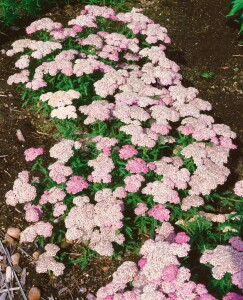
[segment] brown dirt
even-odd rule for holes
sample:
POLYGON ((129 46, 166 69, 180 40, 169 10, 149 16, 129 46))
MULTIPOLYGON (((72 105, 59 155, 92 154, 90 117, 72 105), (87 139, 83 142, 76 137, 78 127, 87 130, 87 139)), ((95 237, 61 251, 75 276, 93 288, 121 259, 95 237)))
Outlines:
MULTIPOLYGON (((160 0, 151 1, 145 0, 140 0, 140 5, 146 8, 145 13, 168 29, 169 35, 172 39, 172 45, 168 47, 167 54, 169 58, 175 61, 180 65, 182 74, 184 78, 184 85, 197 87, 200 91, 199 96, 213 104, 213 115, 217 121, 229 125, 237 134, 237 144, 241 146, 243 139, 243 130, 240 116, 243 114, 242 101, 243 94, 241 81, 242 77, 242 47, 239 43, 238 30, 226 19, 228 0, 223 0, 160 0), (213 72, 214 76, 208 79, 201 77, 204 72, 213 72)), ((9 75, 13 73, 14 60, 0 53, 0 200, 1 209, 0 222, 0 228, 3 233, 9 225, 19 225, 22 218, 22 214, 4 204, 4 195, 11 187, 19 171, 30 168, 23 158, 24 149, 33 146, 48 145, 51 137, 41 134, 36 126, 38 117, 29 114, 27 110, 22 108, 20 93, 15 86, 8 86, 6 82, 9 75), (25 143, 18 142, 16 135, 16 129, 21 129, 26 139, 25 143)), ((34 284, 42 289, 42 296, 44 300, 52 295, 56 299, 84 299, 84 295, 88 292, 94 292, 101 286, 109 281, 112 273, 122 261, 118 260, 109 261, 102 259, 91 261, 83 272, 78 264, 66 271, 65 275, 58 278, 54 278, 36 274, 33 264, 27 263, 27 257, 22 259, 22 267, 28 266, 28 271, 26 291, 34 284), (69 287, 59 294, 63 287, 69 287), (87 290, 80 293, 80 288, 87 290)), ((54 9, 45 15, 60 21, 75 15, 79 12, 81 5, 68 6, 63 9, 54 9)), ((229 181, 232 182, 242 176, 242 170, 240 162, 240 150, 234 150, 231 157, 230 165, 233 172, 229 181)), ((8 49, 12 41, 24 34, 24 26, 29 23, 19 24, 20 32, 7 32, 9 36, 1 35, 0 40, 1 48, 8 49)), ((23 249, 30 254, 35 250, 27 247, 23 249)))

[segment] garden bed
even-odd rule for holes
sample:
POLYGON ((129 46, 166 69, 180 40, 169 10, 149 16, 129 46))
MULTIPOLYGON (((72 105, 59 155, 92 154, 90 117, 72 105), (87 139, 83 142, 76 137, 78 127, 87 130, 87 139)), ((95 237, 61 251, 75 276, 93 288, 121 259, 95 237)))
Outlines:
MULTIPOLYGON (((238 137, 237 144, 241 144, 243 135, 240 120, 242 113, 242 88, 240 84, 240 71, 242 66, 240 52, 237 29, 226 24, 224 7, 227 1, 214 1, 213 10, 210 1, 205 1, 204 5, 199 1, 172 1, 159 1, 147 6, 150 17, 167 27, 172 40, 172 46, 168 47, 167 56, 180 65, 182 74, 184 78, 183 82, 184 86, 194 86, 200 90, 200 97, 207 100, 213 104, 213 114, 218 122, 230 125, 232 130, 236 131, 238 137), (201 76, 209 72, 213 73, 212 78, 205 78, 201 76)), ((23 152, 26 148, 44 145, 51 145, 52 131, 43 131, 38 127, 44 125, 41 116, 31 114, 28 109, 21 107, 20 93, 15 86, 8 86, 6 82, 9 75, 13 73, 14 60, 1 53, 1 57, 0 124, 1 141, 0 152, 0 176, 2 184, 0 188, 1 202, 1 213, 0 222, 2 233, 10 226, 18 226, 23 217, 16 210, 5 205, 4 195, 11 188, 13 181, 19 172, 30 167, 24 160, 23 152), (21 143, 16 136, 16 129, 21 129, 26 141, 21 143)), ((117 268, 121 264, 121 260, 93 259, 83 272, 78 265, 67 271, 59 278, 37 275, 27 259, 23 259, 21 266, 28 268, 28 273, 26 291, 33 285, 39 286, 42 290, 42 295, 45 300, 52 295, 55 299, 77 298, 82 299, 87 292, 95 293, 99 287, 110 281, 110 276, 117 268)), ((75 17, 82 7, 78 5, 58 11, 54 10, 47 14, 56 21, 64 22, 68 19, 75 17)), ((242 176, 242 168, 240 167, 239 150, 235 150, 231 155, 230 167, 233 173, 229 179, 228 187, 242 176)), ((15 38, 0 46, 4 49, 8 49, 15 38)), ((132 260, 131 257, 125 257, 124 260, 132 260)), ((24 248, 27 253, 30 249, 24 248)))

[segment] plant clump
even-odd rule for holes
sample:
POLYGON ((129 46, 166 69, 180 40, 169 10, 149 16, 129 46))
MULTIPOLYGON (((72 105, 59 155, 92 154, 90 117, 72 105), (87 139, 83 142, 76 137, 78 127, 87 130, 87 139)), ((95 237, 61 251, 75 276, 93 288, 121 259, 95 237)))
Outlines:
POLYGON ((57 257, 60 243, 64 239, 86 248, 90 255, 113 256, 127 252, 140 253, 141 257, 137 264, 129 261, 123 263, 113 275, 112 282, 97 291, 97 300, 140 299, 225 299, 240 299, 242 265, 239 261, 242 249, 240 215, 242 199, 242 182, 237 182, 234 191, 219 191, 218 187, 225 183, 230 172, 226 165, 230 150, 236 148, 232 140, 237 136, 227 125, 217 124, 207 112, 211 110, 210 102, 198 98, 198 89, 183 87, 178 65, 166 57, 165 51, 170 39, 165 28, 142 14, 141 10, 133 8, 131 12, 116 14, 112 8, 87 5, 76 18, 68 22, 69 27, 45 18, 34 22, 26 29, 31 38, 15 41, 6 55, 19 57, 15 65, 21 71, 9 77, 8 84, 18 84, 22 87, 24 103, 44 114, 57 130, 58 141, 44 154, 49 155, 48 164, 43 157, 44 150, 40 148, 25 149, 26 160, 32 162, 32 171, 37 171, 42 175, 33 178, 28 171, 21 172, 14 183, 13 189, 6 193, 7 205, 22 207, 25 212, 25 219, 31 224, 20 233, 20 243, 38 241, 46 251, 36 261, 37 272, 51 271, 56 275, 62 274, 65 262, 72 262, 65 250, 57 257), (219 207, 230 212, 221 223, 219 207), (224 256, 226 256, 230 270, 223 269, 224 256), (208 213, 217 215, 218 219, 210 220, 208 213), (200 273, 208 273, 207 278, 201 278, 200 273))

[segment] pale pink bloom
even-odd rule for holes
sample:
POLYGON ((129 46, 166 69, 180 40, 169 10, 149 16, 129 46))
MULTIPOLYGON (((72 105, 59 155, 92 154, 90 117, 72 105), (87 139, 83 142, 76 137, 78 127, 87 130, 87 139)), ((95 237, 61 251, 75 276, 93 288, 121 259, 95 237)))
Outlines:
POLYGON ((126 198, 127 194, 127 193, 124 187, 117 187, 113 192, 113 196, 117 198, 122 199, 126 198))
POLYGON ((96 142, 96 147, 97 149, 102 151, 108 155, 110 155, 111 149, 111 147, 115 146, 118 142, 118 140, 114 138, 110 138, 101 136, 97 136, 91 140, 94 142, 96 142))
POLYGON ((175 242, 179 244, 187 243, 190 239, 188 235, 185 234, 185 232, 181 232, 177 233, 177 234, 175 238, 175 242))
POLYGON ((239 181, 235 184, 234 190, 234 193, 238 196, 242 197, 243 195, 243 180, 239 181))
POLYGON ((176 279, 178 271, 178 266, 176 265, 170 264, 172 265, 169 265, 163 268, 162 273, 162 279, 165 281, 170 282, 176 279))
POLYGON ((18 84, 19 83, 25 83, 29 81, 29 76, 30 72, 27 70, 23 70, 19 73, 16 73, 10 76, 9 77, 7 81, 8 84, 11 85, 14 83, 18 84))
POLYGON ((38 222, 43 213, 42 209, 41 209, 40 205, 34 206, 36 205, 27 205, 29 206, 25 206, 25 210, 26 210, 25 214, 25 218, 27 222, 38 222))
POLYGON ((57 202, 54 206, 53 216, 56 217, 62 216, 67 208, 67 205, 66 205, 61 202, 57 202))
POLYGON ((81 32, 83 30, 82 26, 78 25, 74 25, 73 28, 73 30, 77 33, 81 32))
POLYGON ((153 123, 151 126, 151 130, 156 133, 158 133, 163 135, 167 135, 171 129, 172 127, 168 125, 159 124, 153 123))
POLYGON ((27 149, 26 149, 24 153, 25 157, 25 160, 28 161, 32 161, 36 159, 39 155, 43 155, 44 151, 44 149, 42 148, 29 148, 27 149))
POLYGON ((200 260, 201 263, 206 264, 208 263, 212 265, 212 274, 215 279, 219 280, 223 278, 226 273, 230 273, 232 276, 232 283, 239 286, 239 288, 243 288, 242 285, 242 280, 240 280, 240 276, 242 276, 243 262, 243 252, 238 251, 230 246, 223 245, 219 245, 213 250, 206 250, 201 257, 200 260))
POLYGON ((16 61, 15 66, 16 67, 20 69, 24 69, 28 68, 30 61, 29 55, 22 55, 18 61, 16 61))
POLYGON ((112 111, 114 107, 114 104, 112 104, 105 100, 96 100, 98 101, 93 101, 90 105, 86 105, 79 107, 79 111, 88 116, 85 120, 84 123, 85 125, 93 123, 97 121, 104 121, 108 120, 111 116, 112 111))
POLYGON ((93 160, 89 160, 88 165, 89 166, 94 168, 94 171, 91 173, 93 181, 94 182, 101 183, 99 182, 110 183, 112 178, 110 174, 115 167, 115 166, 112 159, 105 154, 103 153, 102 153, 98 155, 96 159, 93 160))
POLYGON ((146 258, 142 258, 138 261, 138 265, 141 269, 142 268, 146 265, 147 261, 147 259, 146 258))
POLYGON ((37 194, 36 192, 36 188, 29 183, 29 172, 27 171, 23 171, 18 174, 18 178, 14 181, 13 189, 9 191, 5 194, 6 200, 7 205, 16 206, 18 202, 19 203, 23 203, 30 202, 35 199, 37 194))
POLYGON ((167 209, 166 209, 164 205, 160 204, 153 206, 148 212, 148 215, 152 217, 157 220, 162 221, 160 222, 167 221, 168 221, 170 217, 170 211, 167 209))
POLYGON ((64 163, 65 163, 73 156, 74 152, 73 148, 74 149, 80 149, 81 145, 78 141, 75 142, 74 140, 62 139, 62 140, 51 147, 49 151, 50 153, 50 157, 51 157, 55 158, 64 163))
POLYGON ((183 197, 181 208, 184 211, 186 211, 192 207, 198 207, 204 204, 204 201, 202 197, 198 196, 188 196, 184 198, 183 197))
POLYGON ((136 175, 127 176, 124 180, 125 185, 125 189, 127 192, 131 192, 136 193, 138 191, 142 184, 145 180, 145 178, 140 174, 134 174, 136 175))
POLYGON ((119 156, 121 159, 125 159, 126 160, 138 154, 138 152, 135 148, 134 146, 130 145, 124 145, 119 151, 119 156))
POLYGON ((136 158, 132 160, 130 160, 128 161, 126 166, 126 170, 131 172, 132 173, 146 173, 148 172, 148 168, 144 160, 140 158, 136 158))
POLYGON ((36 262, 36 269, 37 273, 48 273, 48 271, 52 271, 55 276, 59 276, 62 275, 65 268, 64 264, 59 262, 58 262, 53 258, 60 249, 59 247, 53 244, 47 244, 45 247, 46 252, 45 252, 39 256, 38 260, 36 262))
POLYGON ((48 166, 48 170, 50 170, 49 175, 52 180, 59 184, 61 183, 65 183, 67 179, 66 177, 72 174, 73 171, 72 170, 70 167, 63 165, 65 164, 61 161, 56 161, 56 162, 48 166))
POLYGON ((134 211, 135 214, 138 215, 145 216, 146 213, 148 209, 147 205, 145 203, 139 202, 137 205, 137 206, 134 211))
POLYGON ((233 237, 229 239, 229 243, 231 244, 233 248, 239 251, 243 251, 243 243, 242 239, 238 236, 234 236, 236 237, 233 237))
POLYGON ((148 195, 153 195, 154 197, 154 201, 158 203, 164 204, 164 203, 168 202, 176 204, 180 203, 180 199, 177 191, 174 190, 170 187, 166 185, 162 182, 158 181, 153 181, 155 182, 149 182, 146 186, 146 187, 142 189, 142 193, 148 195))
POLYGON ((80 192, 88 187, 88 183, 80 176, 72 176, 66 183, 66 191, 71 194, 76 194, 80 192))
POLYGON ((46 223, 41 221, 39 222, 38 222, 34 225, 36 230, 37 235, 41 235, 45 237, 45 238, 50 237, 51 237, 52 233, 53 225, 52 227, 51 223, 47 222, 46 223))
POLYGON ((39 203, 42 205, 48 203, 48 202, 54 204, 57 202, 61 201, 65 198, 66 194, 63 190, 58 187, 54 187, 49 190, 44 191, 44 192, 41 197, 39 203))

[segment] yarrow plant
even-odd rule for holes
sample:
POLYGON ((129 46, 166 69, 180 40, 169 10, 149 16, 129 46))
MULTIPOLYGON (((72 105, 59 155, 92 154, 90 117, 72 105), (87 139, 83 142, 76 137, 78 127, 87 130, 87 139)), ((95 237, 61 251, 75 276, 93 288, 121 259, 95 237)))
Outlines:
MULTIPOLYGON (((81 245, 103 256, 113 256, 129 251, 140 252, 141 257, 137 264, 129 261, 123 263, 113 275, 113 281, 97 291, 97 300, 140 299, 191 299, 195 300, 220 299, 240 299, 242 266, 239 262, 242 248, 239 238, 242 228, 240 217, 242 190, 242 181, 235 184, 234 192, 218 192, 217 188, 225 183, 230 172, 226 165, 230 150, 236 148, 232 141, 236 136, 227 125, 218 124, 206 112, 211 110, 210 103, 198 98, 198 89, 183 87, 178 65, 166 57, 165 51, 170 39, 165 28, 142 14, 141 10, 133 8, 131 12, 116 14, 112 8, 87 5, 76 18, 69 21, 67 27, 48 18, 33 22, 26 30, 31 37, 13 42, 11 50, 7 51, 8 56, 19 56, 15 66, 21 71, 9 77, 8 84, 21 84, 24 102, 46 115, 61 138, 48 151, 41 148, 30 148, 25 151, 26 162, 32 162, 32 170, 41 173, 38 179, 31 179, 29 171, 22 171, 14 183, 13 189, 6 193, 6 204, 24 208, 26 221, 32 223, 21 232, 20 243, 40 241, 45 251, 36 263, 37 272, 51 271, 56 275, 62 274, 64 267, 63 262, 56 261, 54 257, 59 250, 58 246, 63 239, 68 243, 81 245), (212 268, 212 277, 200 278, 201 270, 209 272, 212 268), (224 254, 227 258, 229 270, 223 268, 224 254), (219 213, 219 206, 223 210, 230 210, 228 214, 219 213), (48 163, 44 162, 49 153, 48 163), (194 268, 192 261, 198 264, 194 268)), ((64 253, 62 260, 68 259, 68 255, 64 253)))

